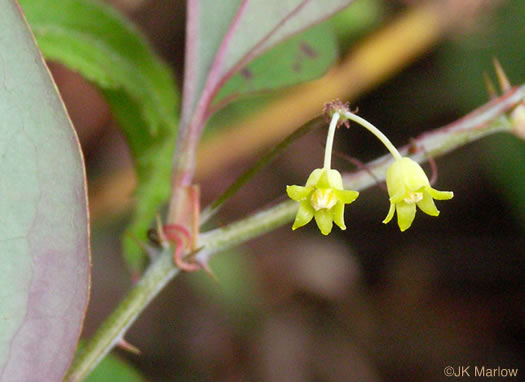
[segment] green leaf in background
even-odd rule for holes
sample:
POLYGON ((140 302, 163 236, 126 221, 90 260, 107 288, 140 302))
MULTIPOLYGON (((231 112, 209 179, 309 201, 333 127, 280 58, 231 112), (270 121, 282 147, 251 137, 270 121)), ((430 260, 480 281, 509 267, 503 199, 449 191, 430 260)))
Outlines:
POLYGON ((238 97, 246 94, 268 90, 272 90, 308 81, 319 77, 327 71, 337 58, 337 45, 335 35, 328 24, 323 23, 289 39, 257 58, 230 79, 220 91, 214 102, 220 102, 225 99, 238 97))
POLYGON ((0 158, 0 271, 0 381, 61 381, 72 359, 79 337, 88 301, 89 289, 89 230, 84 166, 78 141, 56 89, 28 27, 15 1, 0 0, 0 158))
POLYGON ((104 382, 108 381, 113 382, 143 382, 145 379, 127 362, 112 354, 108 354, 93 371, 86 380, 86 382, 104 382))
MULTIPOLYGON (((218 2, 214 0, 188 0, 188 9, 184 96, 182 111, 182 124, 188 124, 197 108, 206 109, 216 91, 220 90, 223 83, 251 61, 272 47, 301 31, 318 23, 350 4, 353 0, 327 0, 320 2, 304 0, 293 0, 284 2, 280 0, 252 1, 232 1, 218 2)), ((200 110, 197 122, 206 112, 200 110)))
POLYGON ((521 227, 525 232, 525 142, 516 137, 506 134, 499 134, 499 135, 491 137, 482 143, 484 150, 482 157, 485 172, 489 175, 492 181, 498 186, 497 190, 506 199, 508 204, 521 227))
MULTIPOLYGON (((462 113, 470 110, 476 105, 486 102, 488 95, 483 77, 485 71, 495 81, 493 66, 493 57, 498 59, 510 80, 514 84, 521 84, 525 83, 523 52, 523 42, 525 38, 525 29, 523 25, 523 15, 525 15, 525 1, 511 1, 503 3, 496 11, 486 16, 482 28, 449 43, 442 48, 439 55, 440 64, 444 74, 443 78, 449 89, 458 86, 458 91, 447 96, 454 97, 456 104, 460 105, 462 113)), ((525 176, 525 142, 510 136, 494 136, 483 143, 484 153, 482 157, 486 172, 494 183, 498 185, 502 195, 507 199, 507 204, 511 206, 522 227, 525 227, 525 176)))
POLYGON ((247 315, 257 310, 257 306, 261 299, 258 289, 256 272, 253 264, 243 249, 235 249, 219 255, 212 258, 210 265, 218 281, 214 280, 202 271, 187 280, 199 291, 205 295, 212 297, 215 302, 220 305, 234 317, 240 320, 246 319, 247 315))
MULTIPOLYGON (((141 33, 112 8, 102 2, 90 0, 20 0, 21 5, 46 58, 60 62, 93 82, 102 89, 130 146, 138 177, 138 183, 135 214, 128 233, 140 239, 145 239, 145 232, 162 204, 169 198, 170 175, 169 164, 176 134, 178 98, 173 77, 167 67, 155 54, 141 33)), ((127 235, 124 239, 124 252, 128 264, 133 271, 138 271, 143 267, 145 258, 137 244, 127 235)))
MULTIPOLYGON (((324 22, 320 26, 328 26, 335 33, 338 44, 334 41, 333 32, 327 37, 326 44, 333 44, 334 54, 336 54, 337 45, 342 46, 346 49, 361 36, 378 25, 384 15, 384 10, 379 0, 356 0, 350 6, 336 14, 324 22)), ((270 92, 262 92, 245 98, 241 98, 228 105, 212 116, 206 127, 204 134, 204 140, 207 134, 215 130, 228 126, 265 106, 274 99, 277 95, 270 92)), ((287 69, 282 67, 280 62, 281 57, 273 52, 287 47, 293 50, 297 45, 297 41, 304 33, 314 39, 318 36, 323 39, 319 32, 312 36, 308 30, 281 43, 253 61, 247 68, 251 68, 256 63, 265 62, 272 66, 261 73, 265 80, 277 82, 287 79, 286 73, 282 74, 287 69), (267 56, 279 57, 272 64, 267 56), (279 75, 273 78, 276 72, 279 75)), ((246 82, 242 74, 238 73, 225 83, 225 88, 221 89, 215 100, 224 99, 234 86, 231 85, 235 82, 246 82)), ((282 86, 294 85, 292 81, 282 84, 276 84, 275 88, 282 86)), ((321 69, 317 75, 313 75, 308 79, 313 79, 323 73, 321 69)), ((255 91, 272 88, 264 85, 261 89, 256 89, 255 91)), ((319 27, 312 27, 312 33, 319 27)))
POLYGON ((483 76, 485 72, 495 79, 493 68, 493 58, 497 58, 511 81, 521 85, 525 82, 523 52, 523 42, 525 38, 525 29, 523 25, 523 15, 525 15, 525 1, 509 1, 503 3, 492 12, 485 15, 482 23, 483 27, 459 36, 441 47, 437 57, 440 69, 443 74, 438 80, 449 88, 458 87, 457 91, 447 96, 454 97, 455 103, 461 106, 460 113, 465 113, 486 102, 488 98, 488 94, 483 76))
MULTIPOLYGON (((113 353, 108 353, 100 362, 84 381, 87 382, 104 382, 108 381, 113 382, 142 382, 145 380, 139 372, 128 362, 113 353)), ((78 345, 77 352, 81 352, 85 350, 85 341, 81 340, 78 345)))
MULTIPOLYGON (((123 250, 126 261, 132 273, 140 273, 144 266, 146 260, 143 251, 134 238, 146 240, 146 234, 156 214, 169 197, 171 188, 171 168, 176 136, 176 129, 159 132, 158 136, 152 137, 143 130, 138 129, 128 136, 128 142, 132 148, 137 146, 134 157, 138 178, 138 185, 135 191, 135 207, 133 219, 123 235, 123 250)), ((139 109, 135 108, 128 97, 123 96, 120 91, 105 90, 104 94, 112 106, 112 111, 121 126, 132 126, 140 118, 139 109)))
POLYGON ((373 27, 378 25, 383 18, 385 13, 384 6, 381 0, 355 0, 350 7, 348 7, 342 11, 335 14, 329 21, 335 32, 341 45, 346 48, 359 37, 370 31, 373 27))

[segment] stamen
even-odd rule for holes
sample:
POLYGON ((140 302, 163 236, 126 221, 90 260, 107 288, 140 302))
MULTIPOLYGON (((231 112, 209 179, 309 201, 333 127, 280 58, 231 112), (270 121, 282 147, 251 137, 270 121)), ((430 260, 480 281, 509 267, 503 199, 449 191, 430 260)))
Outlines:
POLYGON ((423 198, 423 193, 421 192, 411 192, 403 199, 406 203, 411 204, 416 203, 422 200, 423 198))
POLYGON ((311 200, 313 208, 317 211, 321 209, 330 209, 337 204, 337 198, 335 194, 332 189, 318 189, 311 195, 311 200))

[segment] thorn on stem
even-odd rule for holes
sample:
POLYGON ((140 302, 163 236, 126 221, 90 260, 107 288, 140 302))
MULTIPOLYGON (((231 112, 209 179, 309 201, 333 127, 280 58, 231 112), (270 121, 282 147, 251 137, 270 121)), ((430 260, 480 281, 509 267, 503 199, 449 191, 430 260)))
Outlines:
POLYGON ((174 253, 174 262, 177 267, 182 270, 188 272, 193 272, 198 271, 201 269, 201 265, 197 263, 194 263, 185 261, 182 255, 184 247, 182 246, 180 241, 180 243, 176 244, 176 247, 174 253))
POLYGON ((149 228, 147 232, 147 236, 149 243, 158 248, 162 248, 162 244, 160 238, 158 234, 157 229, 153 228, 149 228))
POLYGON ((493 58, 493 64, 495 68, 497 78, 502 92, 506 92, 511 89, 511 85, 509 80, 497 58, 493 58))
POLYGON ((130 232, 129 234, 128 232, 128 237, 134 241, 143 251, 147 253, 150 260, 152 260, 156 257, 157 253, 157 252, 153 246, 149 245, 138 238, 135 234, 130 232))
POLYGON ((198 263, 201 268, 202 269, 217 283, 218 283, 218 279, 209 266, 209 264, 205 262, 200 262, 198 263))
POLYGON ((129 352, 134 354, 139 355, 142 353, 137 347, 131 344, 124 339, 123 338, 118 342, 117 346, 122 349, 129 352))
MULTIPOLYGON (((156 258, 158 254, 158 250, 153 246, 149 245, 141 240, 133 233, 130 232, 126 235, 132 240, 147 254, 150 261, 152 261, 156 258)), ((132 284, 135 284, 141 279, 142 273, 139 269, 130 269, 130 277, 132 284)))

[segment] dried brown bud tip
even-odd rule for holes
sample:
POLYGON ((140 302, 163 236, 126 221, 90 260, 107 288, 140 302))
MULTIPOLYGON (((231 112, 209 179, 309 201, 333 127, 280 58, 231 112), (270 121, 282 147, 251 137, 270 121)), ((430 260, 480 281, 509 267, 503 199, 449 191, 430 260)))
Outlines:
POLYGON ((351 126, 348 119, 343 116, 348 112, 350 112, 350 107, 349 103, 343 103, 341 100, 337 99, 333 101, 325 104, 323 109, 323 113, 328 122, 336 112, 340 114, 340 118, 337 124, 337 128, 343 125, 348 128, 351 126))

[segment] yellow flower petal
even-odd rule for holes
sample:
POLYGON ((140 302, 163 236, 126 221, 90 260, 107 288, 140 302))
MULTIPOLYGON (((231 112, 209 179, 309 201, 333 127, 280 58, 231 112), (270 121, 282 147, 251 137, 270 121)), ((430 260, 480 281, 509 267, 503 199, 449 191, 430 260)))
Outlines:
POLYGON ((317 186, 322 175, 324 174, 325 170, 323 169, 314 169, 308 178, 306 183, 306 187, 311 186, 317 186))
POLYGON ((326 175, 328 180, 329 186, 330 187, 336 190, 343 190, 344 188, 341 174, 337 170, 333 169, 330 169, 326 170, 326 175))
POLYGON ((388 213, 386 217, 383 221, 384 225, 385 224, 389 222, 390 222, 394 215, 395 211, 395 207, 396 207, 395 203, 392 203, 391 201, 390 206, 388 213))
POLYGON ((431 216, 437 216, 439 215, 439 211, 438 211, 432 198, 428 192, 424 192, 423 195, 423 199, 417 203, 417 206, 425 213, 431 216))
POLYGON ((315 211, 315 219, 318 226, 320 230, 323 235, 327 235, 331 232, 333 225, 332 213, 330 210, 324 209, 320 209, 322 210, 315 211))
POLYGON ((415 217, 416 209, 416 204, 408 204, 403 202, 399 202, 401 203, 396 204, 396 208, 398 223, 400 230, 404 231, 410 227, 415 217))
POLYGON ((453 192, 449 191, 439 191, 430 187, 428 190, 429 193, 432 197, 433 198, 437 200, 448 200, 453 198, 453 192))
POLYGON ((315 217, 316 222, 323 235, 327 235, 332 231, 334 221, 342 230, 346 229, 344 218, 344 206, 353 202, 359 195, 358 191, 344 190, 341 174, 337 170, 331 169, 315 169, 309 176, 305 187, 299 186, 287 186, 287 191, 288 195, 291 199, 299 202, 300 204, 293 226, 294 230, 307 224, 315 217))
POLYGON ((401 189, 395 194, 389 198, 390 202, 393 203, 398 203, 402 201, 405 197, 407 193, 406 189, 404 186, 403 188, 399 188, 401 189))
POLYGON ((315 188, 321 188, 326 189, 331 188, 327 172, 329 170, 323 169, 321 175, 318 180, 315 186, 317 187, 315 188))
POLYGON ((397 212, 398 224, 402 232, 411 226, 414 219, 416 211, 416 205, 425 213, 432 216, 438 216, 439 212, 436 207, 433 199, 444 200, 453 198, 453 193, 440 191, 433 189, 430 185, 428 178, 420 165, 413 160, 407 157, 403 157, 394 161, 387 171, 386 180, 390 203, 390 208, 386 217, 382 223, 387 223, 392 219, 395 212, 397 212))
POLYGON ((309 223, 312 219, 314 215, 314 211, 308 201, 302 201, 299 208, 293 225, 292 228, 294 230, 303 226, 309 223))
POLYGON ((290 186, 287 186, 286 190, 288 195, 292 200, 299 201, 305 200, 313 190, 313 187, 306 187, 294 185, 290 186))
POLYGON ((336 225, 342 230, 346 230, 346 226, 344 220, 344 203, 342 202, 338 202, 333 208, 333 220, 336 225))
POLYGON ((356 200, 359 195, 359 192, 351 190, 335 190, 335 194, 340 201, 344 204, 349 204, 356 200))

